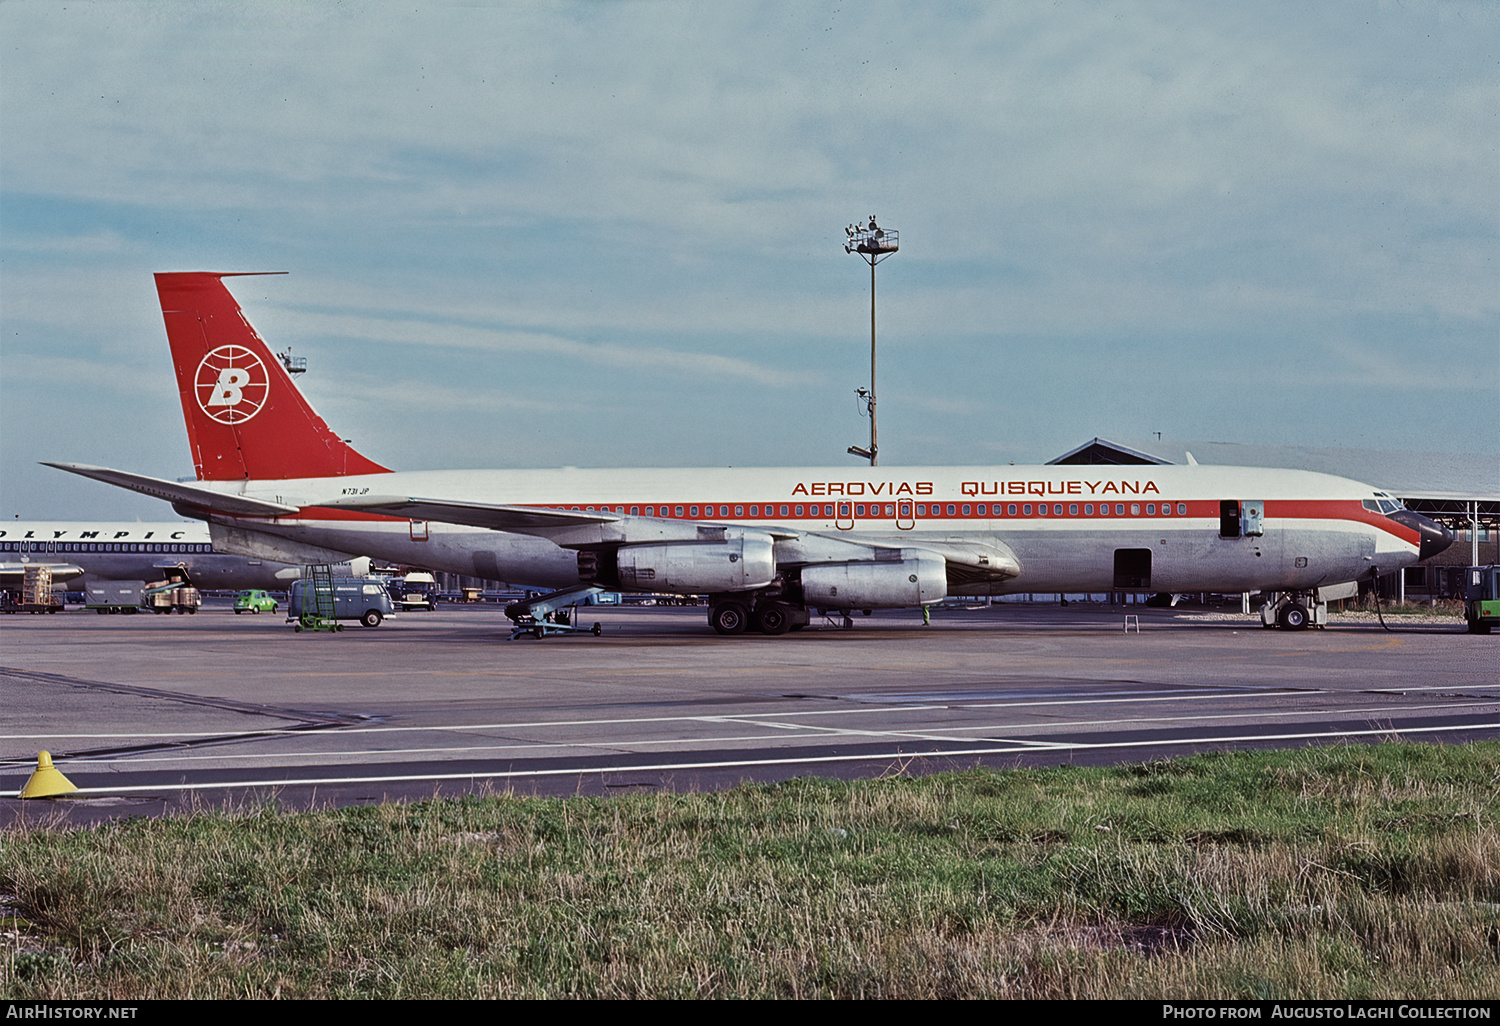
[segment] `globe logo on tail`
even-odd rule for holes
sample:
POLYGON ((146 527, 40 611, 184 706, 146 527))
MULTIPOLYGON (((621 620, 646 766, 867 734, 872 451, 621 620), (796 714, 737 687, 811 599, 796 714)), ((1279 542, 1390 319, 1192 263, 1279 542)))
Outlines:
POLYGON ((269 375, 263 362, 253 351, 243 345, 231 344, 215 348, 201 360, 195 376, 195 396, 200 409, 215 422, 228 425, 241 424, 254 416, 264 407, 269 391, 269 375))

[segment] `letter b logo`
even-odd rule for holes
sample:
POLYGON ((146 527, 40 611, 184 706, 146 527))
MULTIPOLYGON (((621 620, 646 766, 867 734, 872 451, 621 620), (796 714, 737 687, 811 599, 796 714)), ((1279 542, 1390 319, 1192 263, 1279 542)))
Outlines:
POLYGON ((225 345, 212 350, 200 362, 195 375, 195 396, 201 410, 214 421, 225 424, 239 424, 256 415, 264 407, 269 391, 269 375, 263 362, 252 350, 240 345, 225 345))

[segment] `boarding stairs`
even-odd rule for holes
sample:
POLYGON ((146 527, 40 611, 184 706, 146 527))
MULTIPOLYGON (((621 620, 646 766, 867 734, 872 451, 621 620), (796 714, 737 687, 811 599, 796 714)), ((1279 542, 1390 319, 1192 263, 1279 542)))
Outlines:
POLYGON ((302 596, 301 611, 295 630, 299 632, 341 632, 344 626, 336 620, 336 614, 331 565, 327 564, 306 565, 303 579, 306 583, 302 596))

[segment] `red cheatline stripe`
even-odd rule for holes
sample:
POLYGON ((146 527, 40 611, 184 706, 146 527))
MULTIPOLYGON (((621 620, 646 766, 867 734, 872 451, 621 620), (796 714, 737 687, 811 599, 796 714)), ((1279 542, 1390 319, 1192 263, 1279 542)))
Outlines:
MULTIPOLYGON (((667 519, 760 522, 766 520, 839 520, 1000 521, 1042 523, 1064 520, 1106 524, 1122 521, 1165 525, 1184 519, 1219 519, 1219 500, 1108 502, 1109 514, 1098 513, 1103 503, 1010 502, 990 503, 915 502, 904 500, 894 503, 721 503, 703 504, 642 502, 626 503, 526 503, 533 508, 647 515, 667 519), (1145 513, 1147 507, 1171 512, 1145 513), (888 504, 897 508, 894 513, 883 512, 888 504), (1049 513, 1037 512, 1045 504, 1049 513)), ((1337 520, 1370 525, 1414 546, 1420 543, 1419 533, 1384 515, 1364 508, 1359 499, 1331 500, 1266 500, 1264 513, 1268 522, 1290 519, 1337 520)), ((297 519, 316 521, 401 521, 407 518, 357 511, 308 507, 300 510, 297 519)))

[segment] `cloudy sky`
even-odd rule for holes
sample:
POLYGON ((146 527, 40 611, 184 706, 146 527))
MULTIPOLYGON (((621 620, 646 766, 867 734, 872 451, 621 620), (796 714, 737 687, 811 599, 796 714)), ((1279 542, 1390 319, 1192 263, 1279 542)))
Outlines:
POLYGON ((79 460, 176 479, 192 472, 151 272, 165 270, 286 270, 231 285, 267 343, 309 359, 303 388, 331 425, 372 458, 398 469, 476 466, 859 465, 844 449, 869 439, 853 390, 868 380, 869 269, 842 249, 844 225, 872 214, 901 233, 901 252, 879 268, 881 464, 1042 462, 1094 436, 1153 441, 1173 460, 1186 442, 1442 453, 1481 462, 1492 480, 1500 444, 1500 7, 1493 3, 616 3, 95 3, 7 0, 0 8, 0 503, 4 517, 165 517, 166 505, 36 466, 36 460, 79 460))

